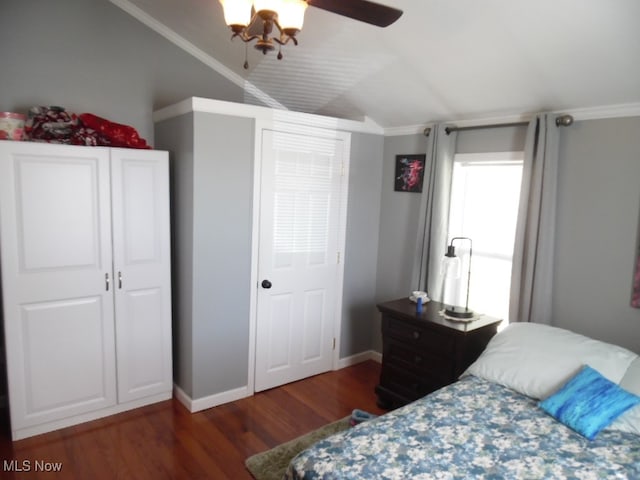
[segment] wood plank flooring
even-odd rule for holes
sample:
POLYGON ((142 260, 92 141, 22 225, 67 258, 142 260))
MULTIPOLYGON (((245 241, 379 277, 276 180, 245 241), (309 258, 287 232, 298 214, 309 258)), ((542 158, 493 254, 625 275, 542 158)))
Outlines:
POLYGON ((372 360, 337 371, 323 374, 257 394, 251 397, 193 414, 189 412, 175 399, 80 425, 14 442, 10 441, 8 431, 0 436, 0 479, 137 479, 253 479, 243 465, 248 456, 268 449, 349 414, 355 407, 374 413, 383 413, 376 405, 374 390, 379 378, 380 365, 372 360), (16 460, 22 471, 6 472, 12 460, 16 460), (62 467, 59 473, 35 471, 46 467, 51 468, 62 467))

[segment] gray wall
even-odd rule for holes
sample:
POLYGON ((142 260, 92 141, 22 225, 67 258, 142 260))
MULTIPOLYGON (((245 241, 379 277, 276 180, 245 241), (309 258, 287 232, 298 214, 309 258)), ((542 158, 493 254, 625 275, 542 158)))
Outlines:
MULTIPOLYGON (((633 267, 639 232, 640 204, 640 117, 582 121, 561 130, 560 161, 553 308, 554 325, 624 346, 640 353, 640 309, 630 308, 633 267)), ((392 192, 393 162, 396 154, 420 152, 422 136, 385 137, 385 145, 377 281, 377 302, 407 295, 411 289, 410 280, 416 233, 412 219, 417 212, 419 197, 392 192)), ((526 127, 459 131, 456 150, 461 153, 523 150, 526 127)), ((380 352, 379 323, 375 320, 372 346, 380 352)))
POLYGON ((459 131, 457 135, 456 144, 456 153, 474 153, 497 152, 520 151, 524 150, 527 126, 518 126, 516 127, 509 127, 459 131))
POLYGON ((378 254, 378 239, 380 216, 380 186, 382 182, 383 152, 384 137, 378 135, 353 133, 351 137, 351 149, 345 257, 341 340, 340 357, 346 357, 371 349, 373 332, 371 326, 372 319, 375 313, 377 260, 378 254))
MULTIPOLYGON (((379 187, 381 200, 379 230, 379 247, 377 260, 376 291, 376 303, 382 302, 409 295, 414 288, 411 284, 411 278, 417 238, 417 218, 419 211, 421 194, 394 191, 395 165, 395 156, 401 154, 422 154, 426 152, 427 138, 422 133, 414 135, 390 136, 384 138, 384 160, 381 185, 379 187)), ((377 351, 381 351, 380 324, 380 315, 376 310, 372 320, 373 335, 372 348, 377 351)), ((429 183, 425 175, 424 186, 429 183)))
POLYGON ((247 385, 249 341, 249 291, 251 275, 254 133, 254 123, 252 119, 200 113, 195 113, 195 124, 194 215, 194 330, 193 335, 194 399, 247 385))
POLYGON ((194 124, 192 115, 186 115, 159 123, 156 127, 159 147, 169 151, 171 191, 172 281, 172 327, 174 375, 174 381, 186 394, 193 396, 193 327, 192 323, 193 313, 193 247, 194 159, 193 150, 194 124))
MULTIPOLYGON (((381 196, 379 246, 376 297, 377 303, 409 295, 415 288, 411 283, 411 279, 416 246, 417 230, 417 220, 421 194, 398 192, 393 191, 395 171, 395 155, 426 152, 427 138, 421 134, 410 135, 385 137, 384 146, 384 163, 381 196)), ((459 153, 474 153, 504 151, 523 151, 526 132, 526 127, 510 127, 504 128, 463 131, 458 132, 455 150, 459 153)), ((380 333, 380 316, 376 311, 373 321, 373 349, 380 352, 382 348, 380 333)), ((424 184, 429 184, 428 179, 425 175, 424 184)))
POLYGON ((638 239, 640 208, 640 117, 583 121, 563 130, 561 139, 556 246, 556 263, 554 281, 553 315, 556 325, 624 346, 640 354, 640 309, 631 308, 630 304, 636 243, 638 239))
POLYGON ((175 381, 191 398, 196 399, 246 386, 248 378, 249 326, 253 187, 254 123, 252 119, 213 114, 193 113, 158 123, 156 131, 159 147, 171 151, 174 258, 174 344, 178 347, 175 353, 175 381))
MULTIPOLYGON (((421 194, 394 191, 395 168, 395 156, 401 154, 425 154, 427 139, 423 134, 415 135, 386 137, 384 145, 384 159, 383 174, 380 194, 381 200, 379 239, 378 272, 376 295, 379 301, 390 300, 402 296, 408 296, 413 288, 411 284, 411 278, 417 234, 417 218, 419 211, 421 194)), ((425 175, 424 185, 428 185, 428 179, 425 175)))
POLYGON ((106 0, 2 0, 0 8, 0 57, 2 64, 0 71, 0 111, 13 111, 26 112, 29 107, 37 105, 59 105, 74 113, 88 112, 135 127, 142 137, 153 143, 152 111, 191 96, 196 96, 242 102, 244 95, 242 89, 215 72, 117 7, 106 0))

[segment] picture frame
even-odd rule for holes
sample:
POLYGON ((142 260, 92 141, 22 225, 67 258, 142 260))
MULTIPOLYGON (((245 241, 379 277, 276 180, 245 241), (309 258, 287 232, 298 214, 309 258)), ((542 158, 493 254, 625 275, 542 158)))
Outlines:
POLYGON ((424 174, 426 158, 426 154, 405 154, 403 155, 396 155, 395 164, 394 190, 400 192, 404 192, 421 193, 423 188, 424 174))

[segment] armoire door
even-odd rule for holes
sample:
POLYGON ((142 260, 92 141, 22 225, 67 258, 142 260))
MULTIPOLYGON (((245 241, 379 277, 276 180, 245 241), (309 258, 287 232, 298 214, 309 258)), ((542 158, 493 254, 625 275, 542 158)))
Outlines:
POLYGON ((124 149, 111 149, 112 205, 116 342, 117 358, 118 399, 120 403, 172 390, 170 243, 169 185, 168 152, 124 149))
POLYGON ((0 142, 0 239, 4 319, 12 429, 15 430, 110 406, 116 404, 110 209, 109 156, 108 149, 14 142, 0 142))
POLYGON ((255 390, 259 391, 330 370, 333 364, 334 330, 338 313, 340 258, 340 227, 345 135, 323 136, 295 132, 262 130, 260 221, 256 340, 255 390))

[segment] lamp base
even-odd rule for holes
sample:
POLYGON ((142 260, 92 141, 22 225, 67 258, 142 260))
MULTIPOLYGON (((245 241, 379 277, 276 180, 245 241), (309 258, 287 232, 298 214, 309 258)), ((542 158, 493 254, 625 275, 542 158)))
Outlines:
POLYGON ((465 307, 447 306, 444 311, 444 315, 455 318, 466 319, 473 318, 475 314, 473 311, 466 308, 465 307))

